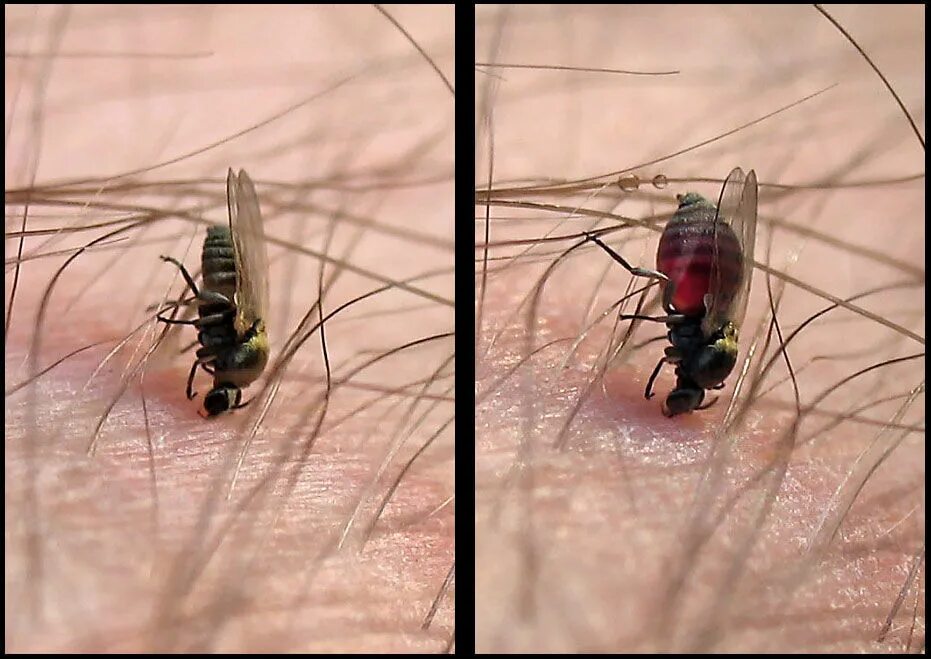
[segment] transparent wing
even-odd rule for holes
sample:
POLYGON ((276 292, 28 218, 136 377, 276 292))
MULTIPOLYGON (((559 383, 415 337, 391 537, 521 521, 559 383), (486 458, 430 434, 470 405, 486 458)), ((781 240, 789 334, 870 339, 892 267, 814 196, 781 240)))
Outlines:
POLYGON ((235 324, 237 332, 241 335, 258 319, 265 320, 268 296, 268 266, 264 228, 258 200, 253 183, 245 171, 241 169, 238 176, 229 168, 227 184, 230 229, 234 245, 238 278, 236 297, 237 314, 235 324))
POLYGON ((708 337, 730 321, 739 327, 743 321, 753 273, 753 261, 757 215, 757 179, 753 169, 746 175, 739 167, 730 172, 723 185, 715 216, 714 253, 709 289, 710 298, 702 325, 703 333, 708 337), (725 246, 730 236, 736 237, 740 249, 739 274, 735 282, 734 273, 728 272, 733 255, 725 246))

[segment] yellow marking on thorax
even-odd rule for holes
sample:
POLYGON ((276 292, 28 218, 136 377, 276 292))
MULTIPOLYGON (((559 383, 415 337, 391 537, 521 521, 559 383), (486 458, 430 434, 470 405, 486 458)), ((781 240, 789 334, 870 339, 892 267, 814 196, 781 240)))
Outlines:
POLYGON ((264 323, 260 319, 255 336, 244 342, 239 343, 233 350, 238 361, 248 364, 242 367, 217 371, 215 375, 215 382, 227 382, 242 388, 246 387, 260 377, 267 364, 270 350, 268 338, 264 323))

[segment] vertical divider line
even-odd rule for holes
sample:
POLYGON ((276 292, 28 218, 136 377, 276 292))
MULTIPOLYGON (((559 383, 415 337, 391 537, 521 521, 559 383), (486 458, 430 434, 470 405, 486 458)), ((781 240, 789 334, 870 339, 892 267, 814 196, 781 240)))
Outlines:
POLYGON ((475 124, 474 120, 475 94, 474 66, 475 58, 475 5, 470 3, 456 3, 455 20, 455 40, 457 93, 455 117, 456 148, 455 171, 455 242, 456 390, 455 394, 456 424, 455 478, 458 504, 455 519, 456 551, 456 595, 455 599, 456 639, 453 651, 467 655, 474 654, 475 630, 475 368, 474 198, 475 176, 475 124))

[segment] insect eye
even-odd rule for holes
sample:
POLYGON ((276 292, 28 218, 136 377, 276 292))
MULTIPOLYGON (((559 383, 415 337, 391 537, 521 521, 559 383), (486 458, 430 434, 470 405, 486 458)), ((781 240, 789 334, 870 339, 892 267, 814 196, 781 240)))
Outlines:
POLYGON ((675 195, 680 207, 690 206, 704 201, 703 197, 697 193, 691 192, 686 192, 688 193, 675 195))
POLYGON ((704 397, 704 391, 699 388, 679 388, 674 390, 667 396, 666 403, 666 408, 667 416, 674 416, 692 411, 699 407, 704 397))
POLYGON ((226 411, 230 408, 230 389, 227 387, 219 387, 210 391, 205 398, 204 403, 204 407, 209 416, 214 416, 226 411))

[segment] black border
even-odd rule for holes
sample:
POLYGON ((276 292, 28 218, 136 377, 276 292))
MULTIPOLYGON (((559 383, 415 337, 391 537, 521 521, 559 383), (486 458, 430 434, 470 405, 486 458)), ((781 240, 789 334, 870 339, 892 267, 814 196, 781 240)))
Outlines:
POLYGON ((456 402, 456 433, 455 470, 457 501, 455 521, 456 551, 455 654, 475 655, 475 583, 474 497, 475 489, 475 359, 474 212, 474 60, 474 43, 475 8, 473 3, 455 3, 456 94, 455 129, 456 140, 455 163, 455 243, 456 402))

